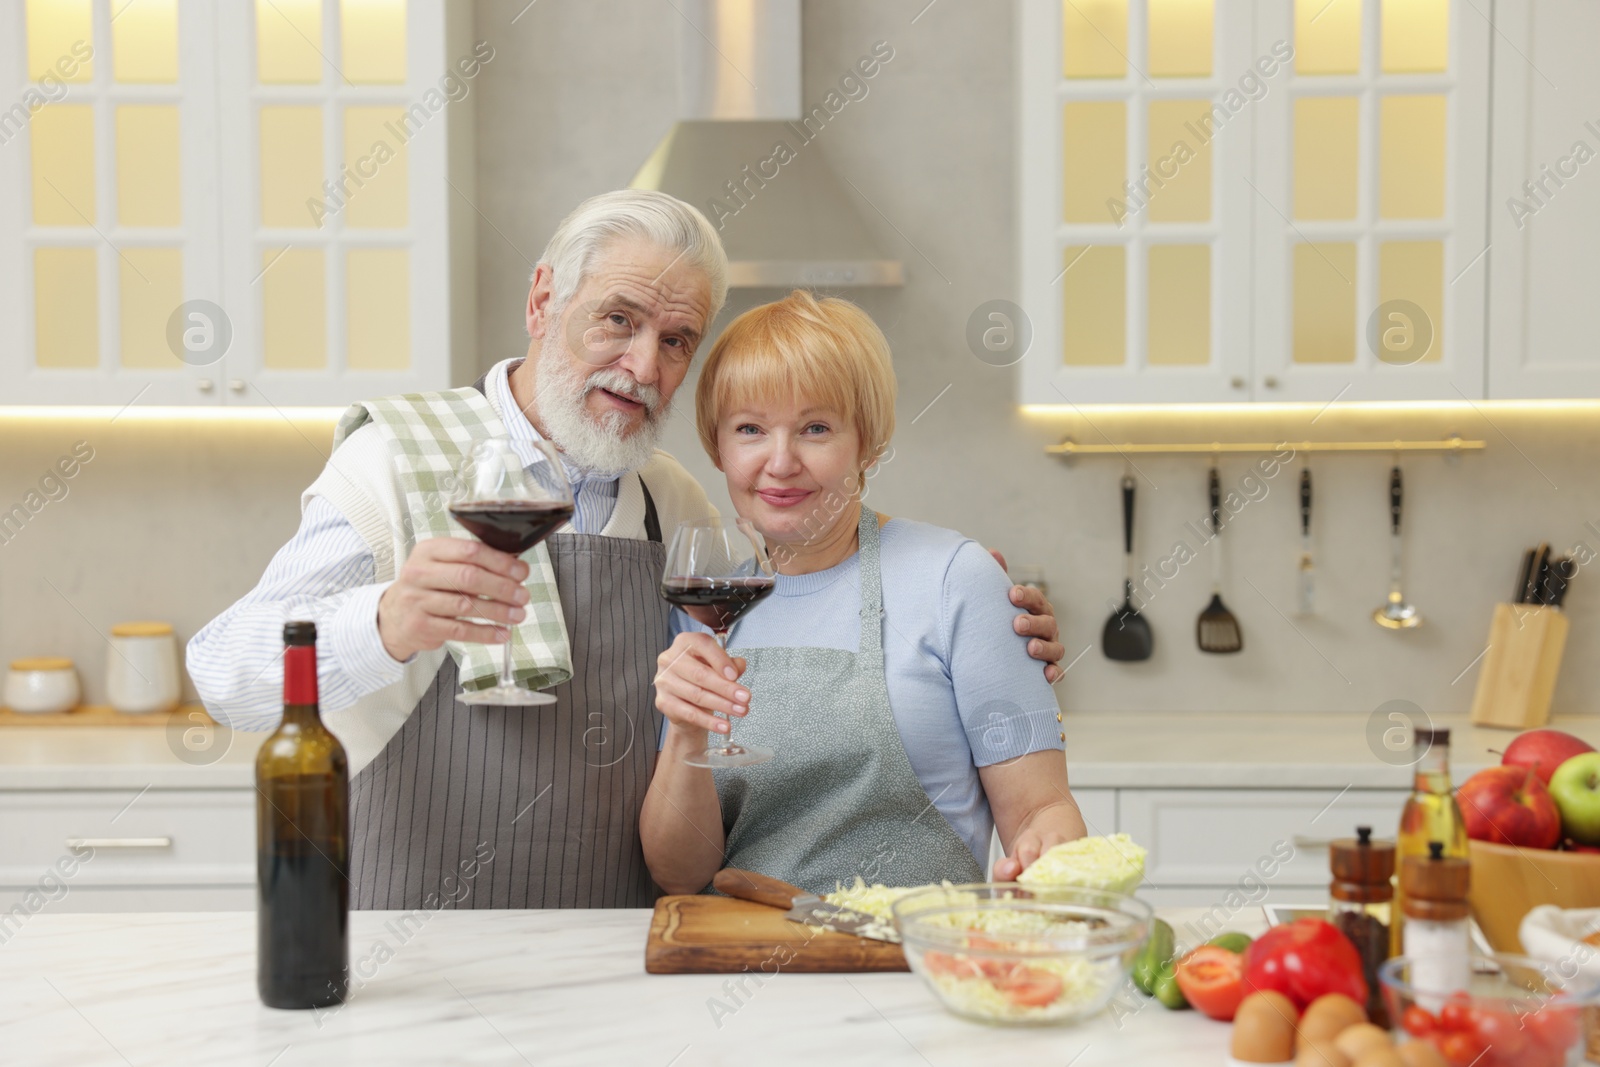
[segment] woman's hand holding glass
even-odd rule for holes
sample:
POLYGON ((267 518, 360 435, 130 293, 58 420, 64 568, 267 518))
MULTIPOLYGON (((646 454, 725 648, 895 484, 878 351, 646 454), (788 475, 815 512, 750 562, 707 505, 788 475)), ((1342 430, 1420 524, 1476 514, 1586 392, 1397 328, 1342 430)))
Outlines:
POLYGON ((722 715, 742 717, 747 714, 750 692, 736 680, 744 673, 746 662, 742 658, 730 656, 713 636, 703 633, 681 633, 658 658, 656 706, 671 723, 690 748, 697 751, 705 747, 705 736, 708 731, 726 735, 731 725, 722 715))

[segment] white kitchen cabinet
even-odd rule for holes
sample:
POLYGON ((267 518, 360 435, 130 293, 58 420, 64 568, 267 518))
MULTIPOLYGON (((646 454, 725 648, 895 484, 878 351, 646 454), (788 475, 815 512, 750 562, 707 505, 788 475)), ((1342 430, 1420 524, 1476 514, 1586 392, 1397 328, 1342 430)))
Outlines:
POLYGON ((39 911, 219 909, 250 906, 255 884, 255 806, 253 789, 154 789, 144 790, 28 790, 0 792, 0 839, 8 843, 0 868, 0 925, 18 920, 15 907, 21 902, 30 915, 39 911))
POLYGON ((457 385, 474 366, 472 154, 474 80, 494 51, 473 41, 470 7, 438 0, 178 1, 172 4, 116 5, 110 0, 8 5, 0 20, 0 87, 9 99, 41 103, 7 112, 1 122, 0 213, 0 402, 34 404, 342 405, 360 397, 457 385))
POLYGON ((1484 393, 1484 321, 1490 27, 1470 0, 1383 5, 1304 0, 1181 4, 1112 0, 1088 4, 1019 0, 1019 240, 1022 307, 1033 333, 1018 374, 1022 403, 1479 399, 1484 393))
POLYGON ((1118 789, 1118 826, 1148 850, 1147 885, 1153 890, 1210 888, 1216 893, 1258 882, 1266 886, 1325 892, 1330 877, 1326 844, 1333 839, 1355 836, 1356 825, 1370 825, 1376 837, 1393 838, 1407 793, 1401 790, 1348 789, 1331 790, 1118 789))
POLYGON ((1494 398, 1600 398, 1600 348, 1593 339, 1593 280, 1600 270, 1600 136, 1600 69, 1593 61, 1593 44, 1600 39, 1600 5, 1580 0, 1502 0, 1495 6, 1494 121, 1490 208, 1489 391, 1494 398))

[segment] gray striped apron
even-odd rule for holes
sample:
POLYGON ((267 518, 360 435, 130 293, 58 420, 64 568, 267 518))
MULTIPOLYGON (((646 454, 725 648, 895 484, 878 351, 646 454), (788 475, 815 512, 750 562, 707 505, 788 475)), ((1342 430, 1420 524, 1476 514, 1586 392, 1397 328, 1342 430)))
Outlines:
POLYGON ((749 715, 738 720, 733 734, 740 743, 763 745, 776 751, 769 763, 714 771, 726 835, 726 865, 773 876, 819 894, 861 877, 867 882, 909 887, 947 879, 957 883, 983 881, 983 870, 964 841, 935 807, 910 764, 889 703, 882 646, 883 625, 879 524, 873 510, 863 508, 859 527, 860 637, 857 652, 806 647, 748 648, 737 645, 737 624, 729 649, 749 662, 741 681, 751 692, 749 715))
POLYGON ((665 553, 655 504, 645 488, 647 540, 559 532, 547 540, 572 653, 573 677, 551 690, 556 705, 503 708, 460 704, 457 666, 450 656, 401 729, 351 783, 350 799, 352 906, 361 909, 649 907, 657 896, 639 845, 638 818, 654 767, 662 721, 653 704, 656 658, 668 640, 670 607, 658 594, 665 553))

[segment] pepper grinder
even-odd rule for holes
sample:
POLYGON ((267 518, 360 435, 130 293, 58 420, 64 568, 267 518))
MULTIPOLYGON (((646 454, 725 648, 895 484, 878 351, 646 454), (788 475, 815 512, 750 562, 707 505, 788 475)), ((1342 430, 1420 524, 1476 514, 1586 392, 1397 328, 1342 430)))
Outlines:
POLYGON ((1427 856, 1409 856, 1402 861, 1401 876, 1405 925, 1403 933, 1404 955, 1410 959, 1410 984, 1423 996, 1418 999, 1431 1011, 1436 1011, 1450 993, 1468 988, 1471 977, 1468 889, 1470 884, 1470 862, 1464 858, 1444 856, 1444 842, 1429 841, 1427 856))
POLYGON ((1359 952, 1369 991, 1367 1010, 1373 1024, 1388 1028, 1389 1022, 1381 994, 1378 970, 1389 956, 1391 911, 1394 893, 1392 878, 1395 869, 1396 849, 1393 841, 1373 841, 1371 826, 1357 826, 1357 838, 1334 840, 1330 846, 1330 865, 1334 879, 1330 884, 1329 921, 1344 933, 1359 952))

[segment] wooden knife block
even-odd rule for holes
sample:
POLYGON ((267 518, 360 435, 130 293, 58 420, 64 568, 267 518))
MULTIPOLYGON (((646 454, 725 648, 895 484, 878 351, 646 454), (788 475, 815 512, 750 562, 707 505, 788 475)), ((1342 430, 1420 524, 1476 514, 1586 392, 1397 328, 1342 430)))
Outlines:
POLYGON ((1569 626, 1568 619, 1560 609, 1538 605, 1501 603, 1496 605, 1470 716, 1475 725, 1519 729, 1542 726, 1547 722, 1569 626))

